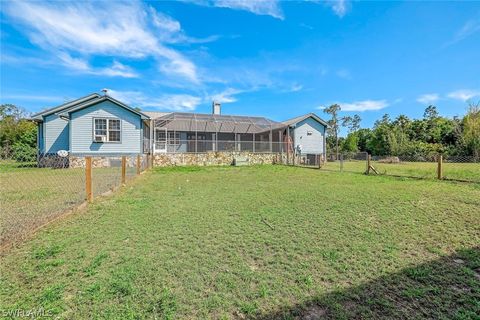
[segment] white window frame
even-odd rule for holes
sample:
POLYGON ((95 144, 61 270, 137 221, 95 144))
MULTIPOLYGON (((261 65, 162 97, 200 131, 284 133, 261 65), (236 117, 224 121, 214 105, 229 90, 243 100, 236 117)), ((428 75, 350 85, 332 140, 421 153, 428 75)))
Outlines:
POLYGON ((181 145, 180 144, 180 134, 179 132, 169 131, 167 132, 168 136, 167 137, 168 141, 168 145, 177 146, 181 145))
POLYGON ((92 131, 93 137, 93 142, 96 143, 121 143, 122 141, 122 123, 121 119, 117 118, 116 118, 95 117, 94 119, 93 117, 93 133, 92 131), (106 134, 104 135, 97 135, 96 132, 96 120, 106 120, 106 131, 105 129, 106 134), (110 141, 110 131, 118 131, 119 133, 119 140, 117 141, 110 141), (117 130, 111 130, 110 127, 110 121, 118 121, 120 126, 121 127, 117 130), (101 142, 97 141, 94 139, 98 136, 105 137, 105 141, 101 142))

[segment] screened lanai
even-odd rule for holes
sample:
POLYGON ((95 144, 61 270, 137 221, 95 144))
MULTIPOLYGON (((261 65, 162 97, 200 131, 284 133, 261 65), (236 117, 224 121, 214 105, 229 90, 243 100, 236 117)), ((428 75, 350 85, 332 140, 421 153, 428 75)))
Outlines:
POLYGON ((173 153, 192 152, 197 153, 213 151, 217 152, 228 151, 269 153, 267 152, 287 152, 287 145, 291 147, 290 133, 286 131, 287 125, 263 117, 237 116, 210 114, 180 113, 176 112, 153 119, 152 135, 154 139, 153 148, 154 153, 173 153))

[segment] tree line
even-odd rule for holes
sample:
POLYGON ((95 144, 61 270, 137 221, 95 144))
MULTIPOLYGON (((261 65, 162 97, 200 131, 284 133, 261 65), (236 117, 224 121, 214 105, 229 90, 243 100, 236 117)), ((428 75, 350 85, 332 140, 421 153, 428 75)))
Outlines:
POLYGON ((340 117, 341 106, 337 104, 332 105, 324 109, 325 113, 329 115, 327 134, 327 152, 331 154, 337 154, 345 152, 367 152, 375 156, 404 156, 422 158, 430 157, 439 153, 449 156, 472 156, 480 160, 480 103, 469 103, 466 114, 462 117, 456 117, 450 118, 441 116, 434 105, 427 106, 422 119, 412 119, 404 115, 400 115, 393 119, 388 114, 384 114, 381 118, 375 121, 373 128, 360 128, 361 119, 359 115, 340 117), (347 129, 347 135, 343 137, 338 136, 342 127, 347 129))

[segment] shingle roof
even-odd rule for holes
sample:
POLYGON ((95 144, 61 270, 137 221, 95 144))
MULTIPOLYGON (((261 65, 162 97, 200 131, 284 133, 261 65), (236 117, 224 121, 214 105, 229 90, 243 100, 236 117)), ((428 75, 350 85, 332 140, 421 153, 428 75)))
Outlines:
POLYGON ((123 103, 107 95, 103 96, 100 96, 94 99, 86 101, 86 102, 74 105, 67 109, 65 109, 59 113, 62 117, 68 114, 100 102, 105 101, 110 101, 134 113, 139 115, 143 119, 150 119, 150 117, 142 112, 123 103))
POLYGON ((316 120, 320 123, 326 126, 328 126, 328 123, 324 120, 322 119, 314 113, 310 113, 290 119, 282 122, 283 124, 291 126, 292 125, 294 125, 310 117, 311 117, 316 120))
POLYGON ((43 116, 46 116, 51 114, 56 113, 71 107, 77 104, 84 103, 100 97, 100 95, 96 93, 93 93, 86 96, 67 102, 58 106, 41 111, 33 115, 32 114, 32 119, 41 120, 43 116))

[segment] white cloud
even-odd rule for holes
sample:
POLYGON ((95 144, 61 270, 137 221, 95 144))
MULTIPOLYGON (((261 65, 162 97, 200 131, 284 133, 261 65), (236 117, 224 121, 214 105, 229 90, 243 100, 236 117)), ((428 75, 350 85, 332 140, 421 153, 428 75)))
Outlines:
POLYGON ((418 102, 424 104, 432 104, 439 100, 440 98, 438 94, 434 93, 430 93, 428 94, 424 94, 419 96, 417 99, 418 102))
POLYGON ((110 76, 115 76, 129 78, 134 78, 140 76, 135 72, 129 67, 115 60, 111 66, 111 67, 98 68, 94 68, 89 64, 87 60, 80 58, 75 58, 64 52, 59 52, 58 56, 62 62, 63 65, 69 68, 83 73, 95 75, 110 76))
POLYGON ((467 21, 463 24, 463 25, 457 32, 454 36, 452 40, 446 43, 446 46, 451 45, 457 42, 461 41, 470 36, 478 32, 480 32, 480 19, 472 19, 467 21))
POLYGON ((457 90, 449 93, 447 96, 450 98, 458 100, 465 101, 469 100, 475 97, 480 97, 480 90, 460 89, 462 90, 457 90))
POLYGON ((350 71, 347 69, 341 69, 336 72, 336 74, 337 76, 344 79, 351 80, 352 78, 350 71))
POLYGON ((162 30, 165 30, 170 33, 176 33, 181 31, 181 26, 179 22, 171 17, 157 11, 152 7, 149 8, 152 16, 153 23, 156 27, 162 30))
POLYGON ((238 101, 236 100, 238 99, 234 96, 245 91, 241 90, 240 90, 232 88, 228 88, 220 93, 214 94, 211 96, 211 100, 217 101, 223 103, 230 103, 238 101))
MULTIPOLYGON (((358 111, 358 112, 379 110, 388 107, 390 104, 385 100, 365 100, 361 101, 358 101, 350 103, 338 103, 340 106, 342 111, 358 111)), ((321 107, 316 108, 321 110, 325 108, 324 106, 319 106, 321 107)))
MULTIPOLYGON (((31 41, 46 50, 57 53, 81 55, 83 60, 71 60, 69 64, 77 70, 91 72, 86 59, 92 55, 111 56, 133 58, 141 58, 152 57, 159 61, 161 68, 171 75, 180 76, 194 82, 197 81, 196 65, 176 50, 166 47, 161 39, 175 39, 176 35, 183 36, 179 22, 144 5, 139 2, 112 2, 56 2, 52 3, 44 2, 5 2, 5 11, 8 15, 21 22, 26 26, 27 33, 31 41), (152 32, 152 25, 156 31, 152 32)), ((112 66, 111 71, 104 71, 112 75, 126 76, 120 65, 112 66)))
POLYGON ((148 106, 163 110, 182 111, 191 111, 195 110, 198 105, 202 102, 202 98, 186 94, 172 94, 170 95, 164 95, 158 98, 154 98, 145 106, 148 106))
POLYGON ((153 108, 166 111, 194 111, 198 105, 202 102, 202 98, 186 94, 165 94, 158 96, 148 96, 138 91, 118 91, 109 89, 108 94, 117 99, 134 107, 145 108, 153 108))
POLYGON ((292 92, 298 92, 302 90, 303 89, 303 85, 299 84, 295 84, 293 85, 292 85, 289 91, 292 92))
POLYGON ((349 5, 347 0, 327 0, 325 3, 329 6, 338 17, 342 18, 347 12, 349 8, 349 5))
POLYGON ((250 12, 254 14, 261 15, 268 15, 278 19, 284 20, 284 16, 279 4, 279 0, 184 0, 194 4, 199 5, 206 6, 210 6, 233 9, 236 10, 242 10, 250 12))
POLYGON ((346 103, 340 104, 341 107, 343 111, 360 111, 379 110, 385 108, 389 106, 389 103, 385 100, 362 100, 364 101, 359 101, 351 103, 346 103))
POLYGON ((150 14, 153 26, 158 30, 155 34, 159 40, 163 43, 206 43, 215 41, 221 38, 217 35, 209 36, 205 38, 195 38, 187 36, 182 29, 180 22, 167 15, 157 11, 155 8, 149 6, 148 11, 150 14))
POLYGON ((101 74, 109 76, 117 76, 129 78, 138 77, 138 74, 132 70, 129 66, 124 65, 118 61, 114 61, 111 67, 109 68, 103 68, 98 71, 100 75, 101 74))
POLYGON ((224 7, 232 9, 245 10, 253 13, 259 15, 269 15, 276 18, 280 19, 284 19, 283 13, 281 9, 277 0, 215 0, 213 4, 217 7, 224 7))

